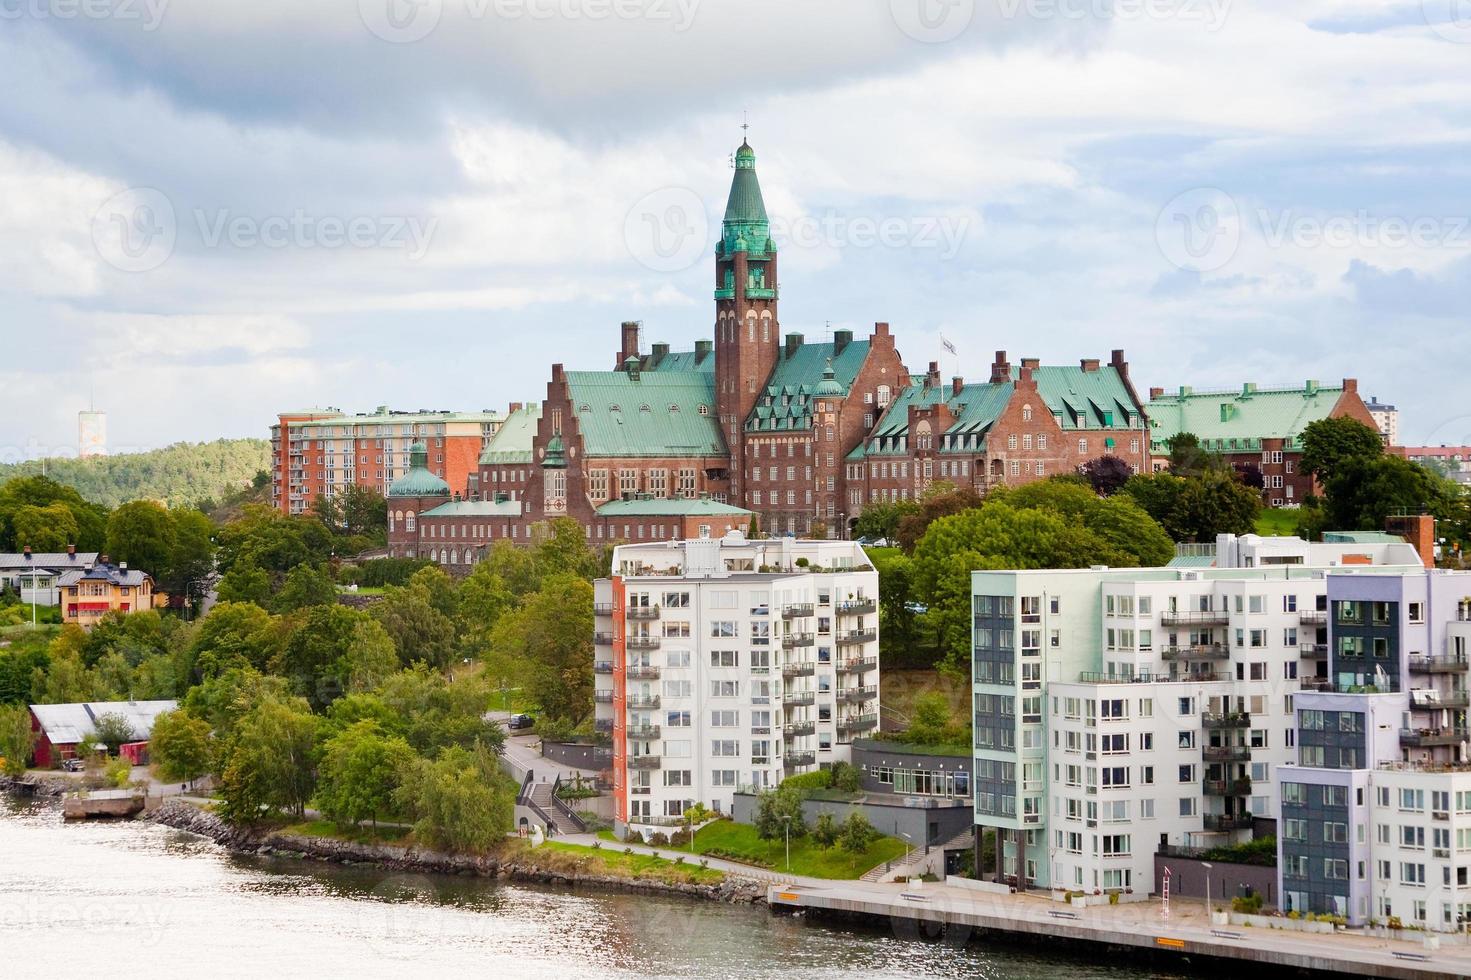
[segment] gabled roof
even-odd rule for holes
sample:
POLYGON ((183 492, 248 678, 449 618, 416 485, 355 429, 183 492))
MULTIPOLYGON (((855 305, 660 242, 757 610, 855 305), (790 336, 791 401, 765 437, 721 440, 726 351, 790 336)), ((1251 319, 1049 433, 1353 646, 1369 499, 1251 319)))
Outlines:
POLYGON ((638 498, 636 499, 610 501, 598 507, 596 512, 599 517, 664 516, 711 516, 750 517, 752 511, 704 498, 687 499, 683 498, 638 498))
POLYGON ((479 465, 489 465, 515 463, 528 463, 532 462, 533 442, 542 410, 540 402, 533 402, 508 415, 496 433, 483 449, 479 461, 479 465))
POLYGON ((0 571, 25 570, 36 569, 57 571, 94 564, 99 556, 97 552, 78 552, 72 556, 66 553, 34 553, 27 557, 24 553, 0 554, 0 571))
POLYGON ((758 390, 756 404, 745 425, 748 432, 806 430, 811 429, 814 393, 823 382, 829 359, 832 363, 833 380, 843 397, 847 394, 867 358, 870 346, 869 341, 850 341, 839 352, 833 342, 798 345, 789 356, 785 347, 779 351, 776 364, 765 386, 758 390))
POLYGON ((68 569, 60 574, 57 580, 58 587, 67 587, 75 585, 82 581, 102 581, 118 587, 139 587, 151 578, 147 573, 136 569, 125 569, 117 565, 99 563, 87 569, 68 569))
POLYGON ((705 371, 658 371, 567 372, 566 379, 569 395, 582 437, 584 457, 700 457, 729 455, 717 422, 714 373, 705 371))
MULTIPOLYGON (((1079 366, 1038 366, 1030 372, 1040 395, 1064 429, 1126 428, 1140 425, 1140 406, 1134 404, 1123 377, 1117 369, 1109 365, 1103 365, 1094 370, 1085 370, 1079 366)), ((1021 368, 1012 367, 1012 379, 1019 380, 1021 368)))
POLYGON ((1156 451, 1162 450, 1167 440, 1182 432, 1194 433, 1202 442, 1204 448, 1220 451, 1259 451, 1261 439, 1284 439, 1291 448, 1296 446, 1302 432, 1310 423, 1329 417, 1344 393, 1342 385, 1324 386, 1309 382, 1300 387, 1263 389, 1250 384, 1232 390, 1196 391, 1188 387, 1151 399, 1148 409, 1151 425, 1151 440, 1156 451))
POLYGON ((453 501, 445 503, 421 513, 419 518, 438 517, 519 517, 522 512, 522 502, 518 500, 494 501, 453 501))
POLYGON ((178 703, 174 700, 155 700, 151 701, 94 702, 28 706, 51 744, 78 744, 95 731, 97 718, 105 714, 119 714, 128 721, 140 741, 150 737, 155 720, 160 714, 177 709, 178 703))

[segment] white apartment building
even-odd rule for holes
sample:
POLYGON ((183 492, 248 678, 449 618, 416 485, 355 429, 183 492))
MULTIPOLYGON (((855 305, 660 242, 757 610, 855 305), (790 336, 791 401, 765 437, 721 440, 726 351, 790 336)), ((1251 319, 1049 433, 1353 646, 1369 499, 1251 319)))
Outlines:
POLYGON ((595 698, 598 728, 612 736, 616 831, 642 833, 677 826, 684 812, 697 802, 727 814, 736 791, 773 788, 786 776, 849 760, 850 741, 878 729, 878 577, 860 546, 849 541, 749 540, 736 530, 723 537, 620 546, 614 550, 612 577, 595 583, 595 698))
POLYGON ((1296 761, 1294 696, 1328 680, 1326 579, 1330 570, 1416 571, 1424 568, 1409 545, 1353 554, 1354 566, 1314 567, 1296 563, 1316 548, 1290 550, 1275 541, 1260 547, 1236 538, 1232 554, 1252 566, 974 572, 972 576, 976 823, 999 833, 999 867, 981 872, 1037 888, 1121 890, 1152 888, 1154 854, 1163 845, 1193 849, 1250 838, 1256 818, 1272 819, 1276 812, 1277 768, 1296 761), (1404 565, 1357 565, 1377 559, 1403 561, 1404 565))

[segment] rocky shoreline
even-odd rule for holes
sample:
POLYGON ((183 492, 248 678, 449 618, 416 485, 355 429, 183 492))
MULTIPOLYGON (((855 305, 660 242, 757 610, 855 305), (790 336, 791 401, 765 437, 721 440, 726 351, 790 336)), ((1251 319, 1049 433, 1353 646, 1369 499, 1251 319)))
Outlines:
POLYGON ((25 777, 12 777, 0 775, 0 791, 22 796, 59 799, 67 792, 79 788, 79 782, 63 776, 52 776, 31 774, 25 777))
POLYGON ((765 903, 765 889, 757 882, 728 878, 717 884, 670 883, 630 877, 592 874, 540 867, 536 862, 534 850, 482 855, 453 854, 388 844, 368 844, 321 837, 308 837, 272 831, 261 832, 229 826, 213 814, 177 800, 169 800, 148 816, 155 823, 209 838, 232 852, 297 858, 341 864, 366 864, 394 871, 483 877, 515 882, 638 894, 678 896, 734 904, 765 903))

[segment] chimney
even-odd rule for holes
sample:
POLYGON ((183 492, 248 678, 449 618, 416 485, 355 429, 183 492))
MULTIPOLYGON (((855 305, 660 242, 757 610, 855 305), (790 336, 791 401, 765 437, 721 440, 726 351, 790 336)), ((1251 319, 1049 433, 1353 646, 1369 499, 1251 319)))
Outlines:
POLYGON ((640 323, 636 321, 624 321, 621 325, 621 344, 618 356, 618 366, 622 367, 630 356, 637 356, 639 352, 639 343, 640 323))
POLYGON ((67 547, 67 554, 69 558, 74 560, 76 556, 76 546, 73 544, 69 544, 67 547))
POLYGON ((843 329, 834 332, 834 356, 841 354, 844 349, 852 342, 853 334, 851 330, 843 329))
POLYGON ((1350 378, 1345 378, 1342 383, 1342 387, 1345 394, 1357 394, 1357 383, 1356 379, 1350 378))
POLYGON ((27 545, 23 549, 23 555, 26 561, 31 560, 32 555, 32 551, 31 547, 27 545))
POLYGON ((1318 391, 1320 387, 1320 382, 1317 380, 1308 380, 1305 384, 1305 393, 1308 395, 1315 395, 1318 391))
POLYGON ((1162 387, 1151 387, 1149 390, 1149 396, 1152 401, 1163 397, 1165 393, 1165 389, 1162 387))
POLYGON ((1251 395, 1256 393, 1258 389, 1257 383, 1247 382, 1243 384, 1242 393, 1243 397, 1251 395))
POLYGON ((653 360, 651 366, 657 366, 670 352, 670 346, 668 343, 660 342, 652 345, 652 352, 653 360))
POLYGON ((1427 514, 1391 516, 1386 519, 1386 532, 1402 535, 1416 550, 1426 568, 1435 568, 1435 553, 1436 533, 1435 518, 1427 514))
POLYGON ((964 380, 962 376, 957 375, 952 378, 952 394, 958 396, 961 394, 964 388, 964 380))
POLYGON ((1040 358, 1023 358, 1021 363, 1023 368, 1030 370, 1037 370, 1040 366, 1040 358))
POLYGON ((1125 358, 1125 353, 1123 349, 1115 349, 1111 351, 1110 365, 1121 372, 1127 372, 1128 364, 1125 358))
POLYGON ((937 361, 930 361, 925 380, 925 388, 937 388, 940 384, 940 375, 939 366, 937 361))
POLYGON ((695 359, 697 364, 702 363, 705 358, 710 355, 713 349, 713 342, 709 340, 697 340, 695 344, 695 359))
POLYGON ((1098 371, 1100 367, 1100 361, 1097 359, 1081 359, 1080 364, 1083 371, 1090 373, 1098 371))
POLYGON ((121 562, 118 567, 120 571, 127 571, 128 567, 128 562, 121 562))
POLYGON ((794 356, 797 350, 802 346, 804 339, 802 334, 798 333, 788 333, 786 336, 785 351, 785 356, 789 359, 794 356))
POLYGON ((991 384, 1008 383, 1011 379, 1011 367, 1006 358, 1006 350, 997 350, 995 356, 990 380, 991 384))

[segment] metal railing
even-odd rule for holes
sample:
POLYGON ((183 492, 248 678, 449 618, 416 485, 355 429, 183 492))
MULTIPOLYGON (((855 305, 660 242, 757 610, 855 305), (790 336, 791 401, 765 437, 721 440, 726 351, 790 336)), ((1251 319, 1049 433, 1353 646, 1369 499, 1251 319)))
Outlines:
POLYGON ((816 725, 815 721, 801 721, 786 724, 782 726, 783 734, 787 737, 794 737, 809 736, 815 733, 816 725))
POLYGON ((877 639, 877 629, 870 629, 852 630, 836 635, 836 642, 838 646, 855 645, 872 642, 877 639))
POLYGON ((656 770, 661 768, 661 756, 646 753, 645 755, 629 756, 625 764, 629 770, 656 770))
POLYGON ((1238 712, 1231 713, 1206 713, 1202 715, 1202 726, 1207 729, 1244 729, 1250 727, 1251 721, 1249 714, 1238 712))
POLYGON ((1161 658, 1167 661, 1192 659, 1202 660, 1225 660, 1230 658, 1230 648, 1224 644, 1192 644, 1180 646, 1166 646, 1161 651, 1161 658))
POLYGON ((816 663, 810 662, 795 663, 783 665, 781 672, 783 678, 788 680, 799 677, 815 676, 816 663))
POLYGON ((784 649, 792 649, 811 646, 815 645, 815 635, 811 633, 790 633, 782 637, 782 645, 784 649))
POLYGON ((852 704, 861 703, 875 699, 877 695, 877 686, 867 686, 865 687, 843 689, 838 692, 838 699, 843 702, 852 704))
POLYGON ((812 751, 797 751, 785 753, 783 760, 785 768, 793 768, 815 764, 816 758, 816 753, 812 751))
POLYGON ((1299 622, 1306 625, 1318 625, 1322 626, 1327 625, 1328 619, 1328 610, 1321 610, 1314 609, 1310 610, 1301 610, 1299 614, 1299 622))
POLYGON ((643 606, 630 606, 625 607, 626 618, 633 620, 654 620, 659 618, 661 611, 659 605, 643 606))
POLYGON ((838 662, 836 666, 836 671, 840 675, 864 672, 877 669, 878 659, 870 656, 869 658, 856 658, 838 662))
POLYGON ((788 619, 810 617, 815 614, 815 605, 812 603, 795 603, 784 606, 781 611, 781 618, 788 619))
POLYGON ((1400 745, 1407 747, 1426 747, 1455 745, 1471 739, 1471 730, 1454 728, 1437 728, 1433 729, 1404 729, 1399 732, 1400 745))
POLYGON ((836 725, 839 732, 849 732, 869 730, 877 727, 878 722, 877 715, 867 714, 839 720, 836 725))
POLYGON ((815 703, 815 694, 811 691, 799 691, 793 692, 789 691, 784 693, 782 697, 783 705, 787 707, 810 706, 815 703))
POLYGON ((1430 690, 1411 691, 1411 705, 1415 708, 1431 709, 1446 708, 1468 708, 1468 693, 1464 691, 1454 692, 1445 692, 1430 690))
POLYGON ((836 604, 836 609, 839 614, 850 615, 858 615, 871 614, 877 612, 877 600, 870 598, 860 598, 853 600, 841 601, 836 604))
POLYGON ((1161 613, 1161 622, 1166 626, 1211 625, 1223 625, 1229 623, 1229 611, 1223 610, 1167 611, 1161 613))
POLYGON ((1424 656, 1411 656, 1407 660, 1409 671, 1417 673, 1450 673, 1467 672, 1470 665, 1466 657, 1454 655, 1424 656))
POLYGON ((661 644, 661 637, 650 635, 633 635, 626 638, 626 645, 629 649, 642 650, 649 650, 658 649, 661 644))
POLYGON ((613 665, 611 661, 598 661, 594 663, 593 669, 595 674, 613 674, 613 665))
POLYGON ((629 666, 626 670, 626 675, 629 679, 638 680, 656 680, 660 678, 661 674, 661 668, 650 665, 639 665, 637 666, 629 666))
POLYGON ((626 736, 631 739, 650 740, 656 740, 661 738, 661 726, 657 725, 640 725, 636 726, 629 726, 626 730, 626 736))
POLYGON ((626 701, 627 707, 631 709, 656 709, 660 707, 661 699, 659 695, 630 695, 626 701))
POLYGON ((1204 760, 1210 762, 1248 761, 1251 757, 1251 747, 1243 745, 1215 746, 1205 745, 1202 750, 1204 760))
POLYGON ((595 644, 599 645, 608 646, 612 645, 613 641, 613 634, 609 631, 595 631, 593 635, 595 644))
POLYGON ((1250 829, 1254 826, 1251 816, 1229 815, 1218 815, 1208 814, 1203 817, 1203 826, 1206 831, 1227 832, 1250 829))
POLYGON ((1231 780, 1208 779, 1203 782, 1204 795, 1241 797, 1250 795, 1252 786, 1250 779, 1243 778, 1231 780))

